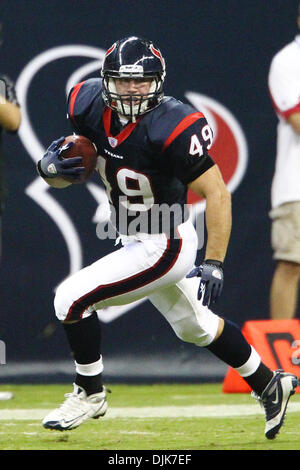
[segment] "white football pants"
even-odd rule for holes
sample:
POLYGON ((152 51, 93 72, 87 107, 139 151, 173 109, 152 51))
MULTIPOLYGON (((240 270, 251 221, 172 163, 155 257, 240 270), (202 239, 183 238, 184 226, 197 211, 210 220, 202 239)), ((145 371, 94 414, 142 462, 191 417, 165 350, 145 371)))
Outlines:
POLYGON ((194 267, 197 251, 198 239, 193 223, 189 221, 178 226, 178 238, 168 239, 165 234, 155 235, 142 234, 128 237, 121 237, 123 247, 107 255, 85 268, 72 275, 62 282, 57 289, 54 304, 57 317, 62 321, 77 321, 90 315, 95 311, 111 306, 124 305, 145 297, 162 313, 180 339, 201 346, 207 346, 215 339, 220 318, 196 299, 199 285, 199 278, 186 279, 186 275, 194 267))

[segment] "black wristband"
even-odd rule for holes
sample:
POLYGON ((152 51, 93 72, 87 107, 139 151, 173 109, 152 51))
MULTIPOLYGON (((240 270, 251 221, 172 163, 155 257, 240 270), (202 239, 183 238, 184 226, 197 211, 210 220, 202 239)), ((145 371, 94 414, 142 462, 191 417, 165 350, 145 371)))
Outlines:
POLYGON ((42 160, 38 161, 36 166, 37 172, 42 178, 46 178, 48 176, 46 175, 45 174, 41 169, 41 164, 40 166, 41 161, 42 160))
POLYGON ((223 263, 221 261, 210 259, 206 259, 204 262, 211 265, 215 265, 215 266, 220 268, 223 269, 223 263))

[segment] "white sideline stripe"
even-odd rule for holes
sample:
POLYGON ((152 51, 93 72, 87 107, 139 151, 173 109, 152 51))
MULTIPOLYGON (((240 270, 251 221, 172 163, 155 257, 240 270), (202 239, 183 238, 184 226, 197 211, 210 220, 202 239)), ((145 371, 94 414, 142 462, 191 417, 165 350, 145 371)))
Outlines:
MULTIPOLYGON (((180 407, 176 406, 146 407, 118 407, 109 409, 103 419, 126 418, 182 418, 213 417, 217 418, 230 417, 240 417, 254 415, 259 415, 264 412, 259 405, 254 404, 252 405, 206 405, 184 406, 180 407)), ((41 420, 53 409, 0 409, 0 420, 41 420)), ((300 412, 300 402, 290 403, 288 407, 288 413, 300 412)))

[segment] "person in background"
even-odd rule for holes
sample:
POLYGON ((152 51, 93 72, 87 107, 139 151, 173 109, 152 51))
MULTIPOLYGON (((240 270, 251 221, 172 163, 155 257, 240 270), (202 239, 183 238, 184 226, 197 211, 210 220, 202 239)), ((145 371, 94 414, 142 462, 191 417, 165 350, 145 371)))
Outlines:
MULTIPOLYGON (((300 274, 300 34, 298 33, 293 41, 288 44, 275 54, 271 62, 268 80, 269 89, 274 108, 279 120, 277 130, 277 150, 275 172, 273 177, 271 193, 271 207, 270 216, 272 220, 272 246, 277 264, 272 281, 270 296, 270 319, 293 319, 297 314, 298 294, 300 274)), ((297 15, 298 30, 300 30, 300 3, 297 15)))
MULTIPOLYGON (((0 69, 0 256, 1 254, 1 220, 4 207, 5 193, 6 193, 5 188, 3 175, 4 155, 2 147, 3 131, 10 133, 17 133, 21 123, 21 112, 16 93, 13 81, 5 74, 0 69)), ((0 23, 0 47, 2 44, 2 26, 0 23)))
MULTIPOLYGON (((18 102, 14 85, 11 79, 0 71, 0 258, 1 260, 2 248, 2 217, 6 193, 4 181, 3 169, 4 165, 4 154, 2 146, 3 132, 6 132, 12 134, 17 132, 20 126, 21 120, 21 110, 18 102)), ((12 397, 12 393, 7 391, 0 391, 0 400, 10 399, 12 397)), ((2 43, 2 26, 0 23, 0 46, 2 43)))

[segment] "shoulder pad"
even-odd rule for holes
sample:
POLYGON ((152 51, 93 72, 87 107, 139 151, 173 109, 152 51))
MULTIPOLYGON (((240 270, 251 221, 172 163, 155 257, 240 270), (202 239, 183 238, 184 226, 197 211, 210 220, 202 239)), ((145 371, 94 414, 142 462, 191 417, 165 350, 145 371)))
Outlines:
POLYGON ((163 149, 166 143, 171 138, 178 135, 198 119, 205 118, 203 114, 190 105, 181 102, 172 97, 165 97, 161 105, 156 108, 153 113, 149 135, 151 141, 163 149))
POLYGON ((91 104, 102 92, 102 80, 97 78, 92 78, 77 84, 70 90, 67 101, 67 116, 72 120, 76 120, 81 116, 83 116, 91 104))

